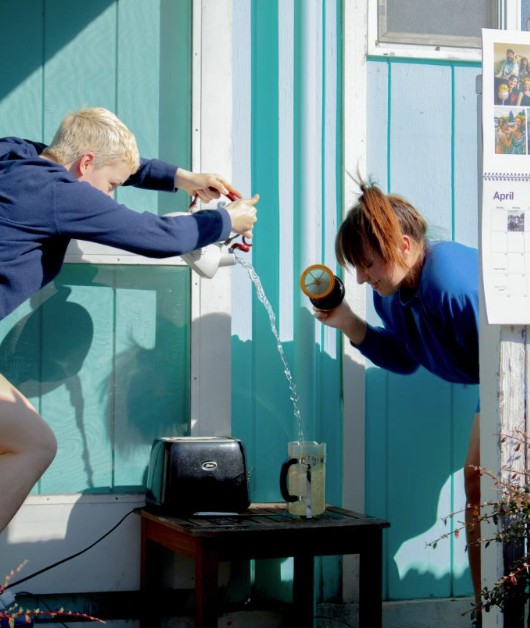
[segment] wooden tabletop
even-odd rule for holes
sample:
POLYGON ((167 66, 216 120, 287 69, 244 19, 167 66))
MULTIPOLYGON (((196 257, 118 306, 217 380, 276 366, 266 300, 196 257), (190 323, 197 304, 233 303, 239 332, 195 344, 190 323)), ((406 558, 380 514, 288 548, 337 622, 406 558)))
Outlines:
POLYGON ((225 537, 235 534, 239 536, 252 535, 259 532, 262 537, 268 531, 276 534, 280 531, 300 534, 318 530, 338 531, 345 528, 351 533, 356 530, 360 532, 367 529, 382 529, 391 525, 387 521, 329 505, 323 515, 310 519, 303 517, 296 517, 289 514, 286 509, 285 503, 255 503, 250 506, 248 510, 238 514, 224 513, 216 513, 185 515, 172 515, 159 513, 155 510, 145 509, 141 510, 141 516, 180 532, 188 536, 198 537, 221 536, 225 537))
MULTIPOLYGON (((323 515, 310 519, 292 516, 287 512, 285 503, 254 503, 246 511, 238 514, 218 513, 183 515, 171 515, 146 508, 139 511, 142 522, 141 582, 143 589, 152 581, 147 575, 149 547, 153 543, 195 558, 195 597, 196 627, 211 628, 218 626, 217 611, 218 566, 221 560, 294 557, 293 599, 297 625, 312 626, 314 622, 314 560, 315 556, 356 554, 360 555, 359 570, 359 625, 363 628, 382 628, 382 530, 390 525, 387 521, 329 505, 323 515)), ((145 626, 152 626, 152 607, 150 606, 145 626)))

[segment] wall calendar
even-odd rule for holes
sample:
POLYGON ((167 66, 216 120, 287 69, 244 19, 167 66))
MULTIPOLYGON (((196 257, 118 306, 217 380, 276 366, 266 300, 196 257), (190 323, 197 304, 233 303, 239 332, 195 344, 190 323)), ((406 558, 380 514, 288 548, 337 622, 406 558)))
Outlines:
POLYGON ((530 325, 530 149, 529 145, 530 111, 530 32, 482 29, 483 57, 482 98, 482 205, 481 228, 482 269, 487 319, 490 324, 530 325))

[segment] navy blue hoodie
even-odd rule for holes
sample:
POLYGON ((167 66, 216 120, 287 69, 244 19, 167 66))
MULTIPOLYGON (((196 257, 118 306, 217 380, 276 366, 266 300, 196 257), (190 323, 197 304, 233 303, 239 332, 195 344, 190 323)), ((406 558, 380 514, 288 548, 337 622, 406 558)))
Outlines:
MULTIPOLYGON (((179 255, 227 238, 230 234, 231 222, 226 210, 205 210, 182 217, 160 217, 147 212, 140 213, 118 203, 86 182, 80 182, 62 166, 39 156, 46 147, 42 144, 12 137, 0 139, 0 320, 21 303, 55 278, 60 271, 70 239, 86 240, 114 247, 145 256, 159 258, 179 255)), ((177 167, 164 161, 142 159, 140 169, 124 183, 151 190, 174 191, 174 180, 177 167)))
POLYGON ((413 295, 404 300, 399 291, 385 298, 374 292, 374 305, 385 327, 368 326, 366 337, 360 345, 354 345, 375 364, 388 370, 404 374, 412 373, 421 365, 431 372, 449 382, 467 384, 479 384, 479 299, 478 295, 479 279, 478 251, 455 242, 433 242, 427 250, 417 289, 413 295))

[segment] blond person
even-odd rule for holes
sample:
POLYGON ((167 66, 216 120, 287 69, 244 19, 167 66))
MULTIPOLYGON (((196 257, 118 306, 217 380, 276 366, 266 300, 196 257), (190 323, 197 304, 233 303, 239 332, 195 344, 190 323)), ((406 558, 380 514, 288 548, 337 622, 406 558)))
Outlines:
MULTIPOLYGON (((172 192, 180 188, 206 202, 228 193, 240 195, 227 181, 215 174, 197 174, 160 160, 140 158, 134 135, 113 113, 103 108, 84 108, 66 116, 49 146, 15 137, 0 138, 0 318, 4 318, 19 305, 56 277, 62 266, 67 247, 71 239, 87 240, 155 258, 178 255, 227 238, 232 231, 250 238, 256 219, 257 194, 248 200, 239 200, 217 210, 204 210, 182 217, 167 217, 134 211, 112 199, 113 192, 124 184, 152 190, 172 192)), ((0 531, 5 528, 56 455, 56 440, 51 430, 25 397, 6 379, 0 375, 0 531)))

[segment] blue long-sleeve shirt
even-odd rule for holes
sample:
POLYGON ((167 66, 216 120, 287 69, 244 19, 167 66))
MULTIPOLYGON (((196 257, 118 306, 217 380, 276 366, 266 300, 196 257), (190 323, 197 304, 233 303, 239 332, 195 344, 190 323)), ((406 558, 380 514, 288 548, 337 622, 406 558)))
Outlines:
MULTIPOLYGON (((147 212, 139 213, 116 201, 87 183, 78 181, 63 166, 39 157, 46 145, 13 137, 0 139, 0 320, 21 303, 55 278, 60 271, 70 239, 88 240, 154 258, 160 258, 179 255, 227 238, 231 229, 230 217, 225 209, 200 211, 187 216, 173 217, 161 217, 147 212)), ((157 159, 150 160, 142 159, 139 170, 124 183, 151 190, 174 191, 176 166, 157 159)))
POLYGON ((383 323, 383 327, 368 326, 366 336, 362 343, 355 346, 376 365, 391 371, 404 374, 413 373, 420 365, 450 383, 479 384, 479 316, 478 293, 478 250, 453 242, 439 242, 431 244, 427 250, 417 289, 408 300, 403 300, 399 291, 384 298, 374 291, 374 302, 375 308, 383 323))

